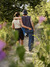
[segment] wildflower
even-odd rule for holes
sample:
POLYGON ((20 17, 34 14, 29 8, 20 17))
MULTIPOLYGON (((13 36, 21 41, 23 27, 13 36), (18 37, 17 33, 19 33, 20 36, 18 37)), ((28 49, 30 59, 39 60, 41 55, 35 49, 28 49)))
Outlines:
POLYGON ((0 51, 2 51, 2 50, 6 45, 6 43, 4 41, 0 40, 0 51))
POLYGON ((0 61, 4 59, 6 57, 6 53, 3 51, 1 51, 0 54, 0 61))
POLYGON ((0 29, 2 29, 2 24, 0 24, 0 29))
POLYGON ((5 22, 4 21, 3 26, 6 26, 7 23, 5 22))
POLYGON ((41 42, 36 42, 36 45, 39 45, 40 43, 41 42))
POLYGON ((41 22, 45 21, 46 17, 40 16, 39 19, 40 24, 41 22))
POLYGON ((42 16, 38 16, 37 19, 38 19, 41 24, 42 22, 47 20, 47 18, 42 16))

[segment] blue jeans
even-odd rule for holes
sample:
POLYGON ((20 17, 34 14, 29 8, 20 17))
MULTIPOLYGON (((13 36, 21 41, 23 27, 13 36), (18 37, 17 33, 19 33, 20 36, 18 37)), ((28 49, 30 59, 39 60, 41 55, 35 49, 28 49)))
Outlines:
POLYGON ((24 28, 22 29, 26 29, 24 31, 28 34, 29 38, 28 47, 29 45, 29 50, 32 50, 32 47, 34 42, 34 38, 33 34, 34 34, 33 30, 34 29, 30 30, 24 28))
POLYGON ((25 36, 25 30, 22 26, 23 33, 25 36))

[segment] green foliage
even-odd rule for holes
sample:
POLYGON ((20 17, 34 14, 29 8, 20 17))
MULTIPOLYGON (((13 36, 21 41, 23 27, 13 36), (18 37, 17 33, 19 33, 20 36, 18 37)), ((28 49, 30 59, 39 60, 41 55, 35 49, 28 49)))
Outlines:
POLYGON ((7 51, 7 47, 8 48, 16 43, 18 36, 18 32, 13 30, 12 31, 11 24, 10 22, 7 22, 6 26, 3 26, 1 30, 0 28, 0 39, 6 42, 6 44, 7 44, 5 48, 6 48, 7 51))
POLYGON ((47 67, 50 67, 50 65, 49 63, 47 67))
POLYGON ((48 53, 49 55, 50 47, 49 45, 48 45, 46 45, 46 50, 48 53))
POLYGON ((4 20, 5 19, 11 21, 12 21, 14 13, 17 12, 19 12, 23 10, 24 8, 25 10, 25 4, 29 5, 28 4, 30 5, 28 6, 32 6, 34 9, 36 5, 42 3, 40 2, 44 0, 1 0, 0 3, 0 20, 4 20), (22 8, 21 9, 21 7, 22 7, 22 8))
MULTIPOLYGON (((25 62, 25 50, 24 46, 22 46, 18 45, 16 49, 16 55, 20 58, 18 59, 17 57, 17 61, 13 61, 15 60, 11 61, 11 62, 9 66, 10 67, 34 67, 33 63, 29 63, 25 62)), ((15 57, 15 56, 14 55, 14 57, 15 57)))
POLYGON ((34 45, 35 46, 35 50, 38 52, 35 53, 34 51, 33 58, 33 62, 35 67, 49 67, 50 62, 49 57, 50 59, 50 37, 49 39, 50 35, 50 25, 48 24, 44 24, 46 23, 42 24, 43 26, 43 31, 42 29, 43 33, 42 34, 41 33, 42 37, 39 37, 42 39, 38 41, 40 41, 40 44, 36 46, 34 45))
POLYGON ((13 31, 14 36, 16 42, 17 41, 19 34, 18 36, 18 31, 14 30, 13 31))
POLYGON ((9 66, 10 67, 18 67, 18 62, 15 63, 13 60, 9 66))
POLYGON ((16 53, 19 57, 21 62, 22 61, 24 60, 25 50, 24 46, 18 46, 16 50, 16 53))
POLYGON ((17 7, 17 2, 14 0, 1 0, 0 3, 0 8, 1 12, 0 10, 0 16, 3 21, 4 19, 4 18, 10 21, 13 19, 13 16, 16 11, 20 11, 20 7, 18 5, 17 7))
POLYGON ((37 21, 37 16, 43 16, 47 17, 47 22, 45 23, 50 23, 50 5, 49 7, 50 3, 50 2, 46 3, 48 2, 44 3, 43 1, 39 4, 41 5, 36 5, 34 10, 32 7, 28 6, 28 15, 30 15, 35 25, 36 23, 37 25, 38 19, 37 21))
POLYGON ((29 63, 28 65, 27 63, 25 67, 34 67, 33 63, 29 63))

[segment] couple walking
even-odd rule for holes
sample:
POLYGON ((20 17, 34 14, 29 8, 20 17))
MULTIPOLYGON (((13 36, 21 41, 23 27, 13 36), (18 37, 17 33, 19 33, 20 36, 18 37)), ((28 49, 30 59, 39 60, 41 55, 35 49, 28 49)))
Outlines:
POLYGON ((33 44, 34 40, 34 35, 33 37, 34 31, 34 26, 30 16, 26 15, 28 14, 26 9, 25 11, 24 9, 23 14, 23 16, 21 17, 20 18, 20 14, 21 13, 17 12, 13 15, 15 16, 12 22, 12 28, 13 28, 18 31, 19 35, 18 40, 18 42, 21 41, 21 45, 23 45, 24 36, 23 31, 28 34, 29 38, 28 47, 29 45, 29 51, 33 50, 32 49, 33 44))

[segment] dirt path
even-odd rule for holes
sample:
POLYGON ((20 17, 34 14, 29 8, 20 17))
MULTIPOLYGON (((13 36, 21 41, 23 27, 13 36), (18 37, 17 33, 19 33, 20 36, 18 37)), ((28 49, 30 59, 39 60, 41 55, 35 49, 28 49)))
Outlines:
MULTIPOLYGON (((0 67, 9 67, 10 58, 11 59, 12 59, 16 61, 17 59, 18 58, 13 56, 15 52, 15 48, 16 48, 14 45, 9 53, 8 58, 7 56, 4 60, 0 61, 0 67)), ((34 53, 30 53, 28 50, 28 37, 25 37, 24 41, 24 45, 26 50, 26 59, 27 63, 29 60, 31 63, 32 59, 32 54, 34 53)))

